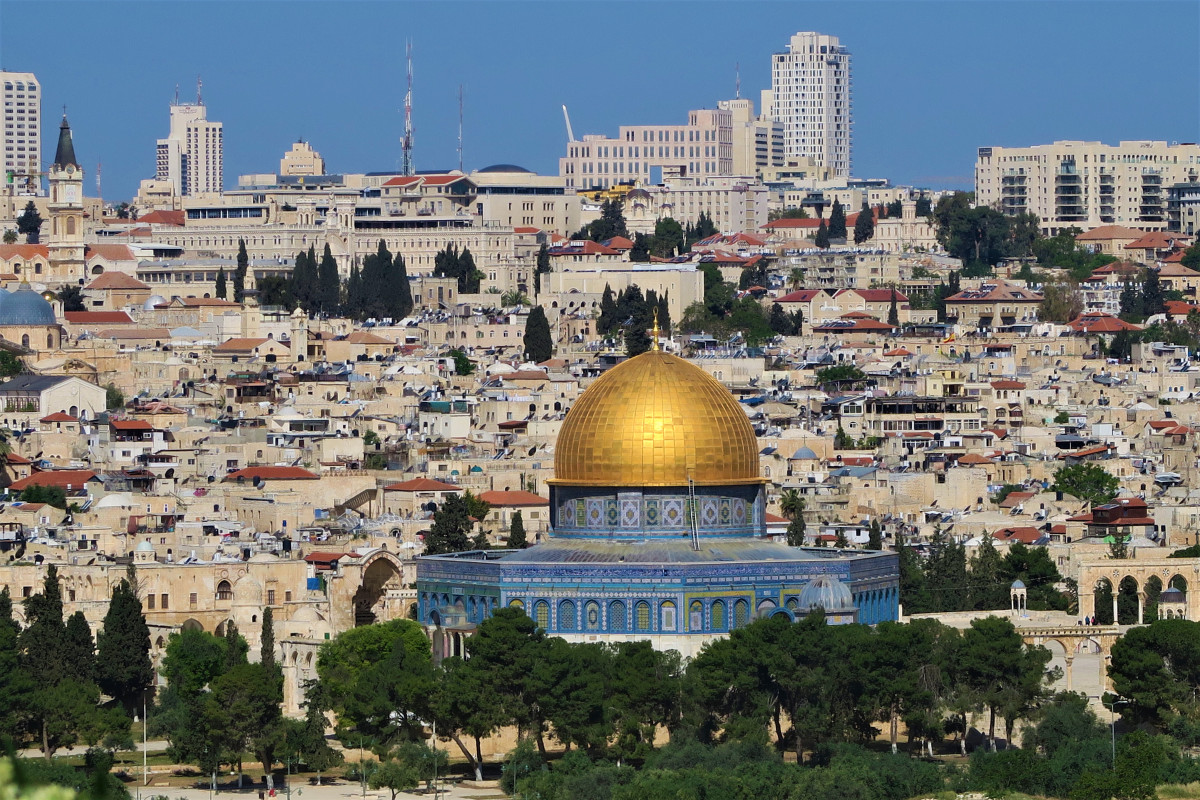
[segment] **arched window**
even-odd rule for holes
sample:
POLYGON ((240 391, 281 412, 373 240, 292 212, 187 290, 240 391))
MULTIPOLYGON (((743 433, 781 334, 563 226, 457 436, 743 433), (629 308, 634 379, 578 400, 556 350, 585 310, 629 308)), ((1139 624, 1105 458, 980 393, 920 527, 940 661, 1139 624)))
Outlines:
POLYGON ((233 595, 231 584, 228 580, 223 580, 218 583, 216 595, 218 600, 228 600, 232 599, 233 595))
POLYGON ((524 611, 524 602, 520 599, 514 599, 509 602, 509 607, 519 610, 524 611))
POLYGON ((53 348, 54 344, 53 339, 53 334, 49 333, 47 335, 47 342, 46 344, 47 348, 53 348))
POLYGON ((614 601, 609 605, 608 616, 608 630, 615 632, 625 632, 627 628, 626 607, 623 601, 614 601))
POLYGON ((563 631, 574 631, 578 628, 577 610, 574 602, 570 600, 565 600, 560 603, 558 611, 558 630, 563 631))
POLYGON ((749 608, 748 603, 744 600, 738 600, 734 605, 734 614, 733 627, 738 628, 744 627, 748 621, 748 612, 749 608))
POLYGON ((675 631, 677 626, 676 613, 676 607, 674 603, 670 601, 665 601, 660 606, 660 629, 664 631, 675 631))
POLYGON ((635 610, 635 616, 636 630, 641 631, 648 631, 650 628, 650 608, 648 602, 642 601, 637 603, 635 610))
POLYGON ((712 619, 712 630, 725 630, 727 626, 727 619, 726 606, 724 601, 718 600, 713 603, 711 611, 712 619))
POLYGON ((544 630, 549 627, 549 607, 547 601, 538 601, 534 607, 534 619, 538 627, 544 630))
POLYGON ((589 601, 585 606, 584 617, 584 622, 586 630, 591 631, 599 630, 601 621, 600 608, 597 602, 593 601, 589 601))
POLYGON ((66 221, 66 234, 70 236, 75 234, 76 230, 76 223, 74 217, 68 217, 66 221))
POLYGON ((28 334, 22 335, 22 347, 28 348, 30 344, 30 338, 28 334))
POLYGON ((693 600, 689 606, 689 620, 688 625, 690 631, 699 631, 703 630, 703 604, 698 600, 693 600))

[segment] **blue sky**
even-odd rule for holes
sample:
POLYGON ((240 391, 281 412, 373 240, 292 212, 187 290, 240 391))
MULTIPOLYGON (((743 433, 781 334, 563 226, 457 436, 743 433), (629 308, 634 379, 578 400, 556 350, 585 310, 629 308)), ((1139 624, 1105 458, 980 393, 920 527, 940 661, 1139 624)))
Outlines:
POLYGON ((854 56, 854 174, 932 187, 969 187, 976 146, 1025 145, 1069 138, 1114 142, 1121 139, 1200 140, 1200 78, 1194 45, 1200 26, 1200 4, 1193 2, 753 2, 280 2, 0 2, 0 68, 35 72, 43 84, 46 160, 51 160, 60 108, 66 103, 91 193, 97 161, 103 162, 104 197, 127 199, 153 170, 155 139, 166 134, 168 104, 178 83, 182 98, 194 98, 196 77, 202 75, 209 118, 225 123, 225 184, 246 172, 273 172, 292 141, 303 137, 323 154, 330 172, 390 170, 400 166, 405 38, 414 40, 415 160, 418 170, 457 167, 457 87, 465 93, 464 159, 467 170, 505 161, 554 174, 566 140, 560 105, 568 104, 575 133, 616 133, 618 124, 681 123, 690 108, 710 107, 734 94, 735 65, 740 63, 742 94, 757 101, 759 89, 769 87, 770 54, 784 49, 792 32, 808 29, 838 35, 854 56))

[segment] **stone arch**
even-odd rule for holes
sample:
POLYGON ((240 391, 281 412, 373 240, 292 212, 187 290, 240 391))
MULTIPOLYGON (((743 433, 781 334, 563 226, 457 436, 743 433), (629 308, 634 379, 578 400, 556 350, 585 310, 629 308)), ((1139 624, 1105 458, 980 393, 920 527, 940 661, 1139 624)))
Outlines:
POLYGON ((228 579, 223 579, 218 582, 216 589, 216 599, 220 601, 221 600, 228 601, 233 599, 233 592, 232 585, 228 579))
POLYGON ((1142 622, 1142 587, 1140 581, 1132 575, 1126 574, 1118 583, 1116 589, 1117 620, 1118 624, 1138 624, 1142 622))
POLYGON ((387 551, 380 549, 367 556, 362 565, 361 582, 353 597, 355 616, 355 625, 359 626, 394 618, 404 611, 398 603, 398 595, 402 587, 402 565, 395 555, 387 551))
POLYGON ((193 618, 190 618, 181 625, 181 631, 204 631, 204 626, 200 622, 193 618))
POLYGON ((1093 615, 1099 624, 1115 624, 1115 606, 1116 598, 1115 587, 1110 579, 1105 576, 1100 576, 1094 584, 1094 610, 1093 615))

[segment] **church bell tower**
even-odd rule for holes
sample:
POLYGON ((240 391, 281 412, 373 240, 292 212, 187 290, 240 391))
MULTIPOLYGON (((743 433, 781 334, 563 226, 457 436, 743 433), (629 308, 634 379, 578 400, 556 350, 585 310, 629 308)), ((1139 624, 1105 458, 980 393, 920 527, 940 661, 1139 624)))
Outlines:
POLYGON ((49 275, 43 279, 48 282, 81 282, 86 279, 84 232, 83 171, 76 159, 70 127, 65 112, 60 127, 55 158, 47 173, 50 189, 50 199, 48 210, 50 218, 49 257, 49 275))

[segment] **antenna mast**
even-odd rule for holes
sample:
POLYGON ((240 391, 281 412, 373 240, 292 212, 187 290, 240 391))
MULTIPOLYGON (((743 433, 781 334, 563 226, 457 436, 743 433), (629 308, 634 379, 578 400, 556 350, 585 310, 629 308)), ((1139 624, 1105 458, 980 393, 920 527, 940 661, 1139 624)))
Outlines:
POLYGON ((740 99, 740 62, 735 62, 735 99, 740 99))
POLYGON ((98 161, 97 165, 96 174, 96 184, 97 196, 102 198, 101 183, 101 176, 102 162, 98 161))
POLYGON ((198 74, 197 81, 197 105, 203 105, 202 96, 202 81, 200 76, 198 74))
POLYGON ((463 88, 461 83, 458 88, 458 106, 459 114, 458 137, 458 159, 459 163, 458 168, 461 173, 463 170, 463 88))
POLYGON ((407 70, 407 89, 405 97, 405 124, 404 129, 402 171, 404 175, 412 175, 414 171, 412 158, 413 142, 412 111, 412 84, 413 80, 412 59, 412 44, 409 40, 406 44, 407 70))

